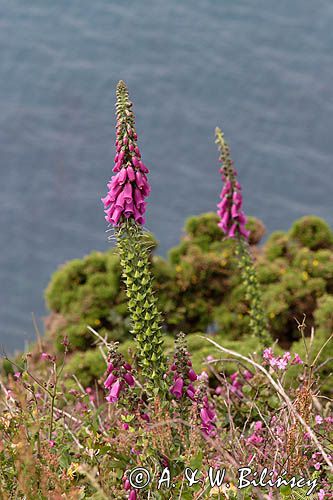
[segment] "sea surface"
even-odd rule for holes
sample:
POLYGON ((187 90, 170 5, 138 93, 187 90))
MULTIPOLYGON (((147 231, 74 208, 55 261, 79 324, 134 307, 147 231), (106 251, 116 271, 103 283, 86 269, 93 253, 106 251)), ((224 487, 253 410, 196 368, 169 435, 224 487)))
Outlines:
POLYGON ((100 198, 105 194, 114 154, 115 126, 114 106, 116 82, 121 78, 127 82, 134 105, 140 146, 144 161, 151 170, 152 192, 148 209, 147 226, 160 241, 159 253, 163 255, 179 241, 185 217, 215 209, 220 187, 214 129, 218 125, 224 130, 243 185, 247 213, 261 217, 269 232, 279 229, 287 230, 295 219, 308 213, 317 214, 333 225, 333 0, 183 0, 121 0, 0 0, 0 343, 7 352, 22 348, 34 335, 30 312, 35 313, 42 330, 42 318, 46 313, 43 292, 53 271, 66 260, 84 256, 93 249, 106 250, 109 246, 100 198))

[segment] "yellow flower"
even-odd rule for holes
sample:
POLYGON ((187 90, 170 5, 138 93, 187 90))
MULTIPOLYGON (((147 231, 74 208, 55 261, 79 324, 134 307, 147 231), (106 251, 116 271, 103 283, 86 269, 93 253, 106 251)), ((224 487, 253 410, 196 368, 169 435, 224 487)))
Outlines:
POLYGON ((102 322, 98 319, 97 319, 94 321, 95 325, 100 325, 101 323, 102 322))
POLYGON ((315 259, 314 259, 312 263, 314 267, 317 267, 319 265, 319 261, 315 259))
POLYGON ((181 266, 179 265, 178 264, 175 268, 177 273, 179 273, 181 270, 181 266))
POLYGON ((270 318, 273 318, 271 319, 275 318, 276 314, 273 312, 272 312, 269 314, 270 318))
POLYGON ((72 481, 74 479, 77 472, 79 468, 79 464, 73 462, 70 466, 67 471, 67 474, 72 481))
POLYGON ((302 279, 305 281, 307 281, 309 277, 308 273, 305 271, 303 271, 302 274, 302 279))
POLYGON ((305 260, 302 260, 302 266, 304 266, 304 268, 307 264, 307 260, 303 259, 305 260))

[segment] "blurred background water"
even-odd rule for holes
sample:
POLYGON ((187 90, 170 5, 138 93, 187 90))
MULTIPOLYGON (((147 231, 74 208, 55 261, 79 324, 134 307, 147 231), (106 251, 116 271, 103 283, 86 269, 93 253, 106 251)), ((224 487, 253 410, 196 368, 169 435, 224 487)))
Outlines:
POLYGON ((0 285, 0 342, 9 353, 34 337, 31 319, 32 310, 39 317, 45 314, 43 292, 52 272, 66 260, 82 256, 94 249, 105 250, 108 246, 100 197, 105 194, 114 154, 114 96, 116 82, 123 78, 128 84, 137 119, 137 128, 144 161, 151 170, 150 180, 152 185, 147 224, 160 241, 159 253, 163 254, 178 241, 186 216, 215 209, 220 187, 213 133, 217 124, 224 130, 244 188, 246 211, 264 220, 269 231, 288 228, 294 219, 308 213, 318 214, 332 225, 333 93, 333 0, 251 0, 196 0, 180 2, 176 0, 143 0, 137 1, 89 0, 0 0, 0 285))

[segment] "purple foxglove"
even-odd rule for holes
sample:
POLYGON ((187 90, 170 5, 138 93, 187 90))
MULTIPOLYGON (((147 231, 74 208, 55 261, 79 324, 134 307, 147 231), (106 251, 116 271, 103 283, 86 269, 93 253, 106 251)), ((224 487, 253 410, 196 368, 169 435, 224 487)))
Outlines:
POLYGON ((175 382, 173 386, 170 391, 177 399, 181 398, 182 394, 183 388, 184 383, 182 378, 180 377, 178 377, 175 382))

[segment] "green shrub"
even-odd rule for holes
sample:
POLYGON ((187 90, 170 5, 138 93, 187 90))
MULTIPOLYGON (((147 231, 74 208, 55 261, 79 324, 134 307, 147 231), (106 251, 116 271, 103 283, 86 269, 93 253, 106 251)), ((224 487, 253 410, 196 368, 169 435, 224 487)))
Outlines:
POLYGON ((319 217, 312 215, 308 215, 296 221, 292 226, 290 232, 290 237, 298 241, 301 245, 313 250, 328 248, 332 248, 333 244, 333 234, 328 224, 319 217))
POLYGON ((95 380, 100 378, 106 370, 106 364, 99 349, 95 348, 96 349, 90 349, 84 352, 79 352, 72 354, 70 358, 67 362, 64 369, 64 375, 66 379, 71 379, 73 374, 76 376, 83 387, 89 387, 95 380))
MULTIPOLYGON (((238 342, 242 346, 249 333, 248 305, 245 299, 245 291, 240 278, 234 254, 234 241, 225 239, 217 224, 218 218, 213 212, 189 218, 185 225, 185 234, 179 244, 170 251, 167 259, 156 256, 151 257, 157 297, 163 316, 165 332, 171 340, 180 329, 188 334, 197 331, 214 332, 228 342, 238 342)), ((252 250, 263 295, 263 302, 268 315, 272 338, 279 340, 282 347, 288 349, 300 337, 294 317, 300 320, 306 313, 308 327, 315 325, 319 337, 329 322, 329 310, 333 289, 333 247, 329 244, 332 234, 326 223, 315 217, 309 216, 296 221, 289 232, 278 231, 272 234, 262 248, 255 247, 264 233, 264 225, 255 218, 249 217, 248 227, 251 231, 252 250)), ((110 340, 117 340, 126 345, 132 341, 127 306, 127 301, 121 279, 118 256, 111 250, 105 253, 94 252, 82 259, 69 262, 55 272, 46 291, 47 303, 52 312, 47 322, 47 333, 55 342, 58 350, 62 350, 63 335, 68 335, 72 352, 83 351, 93 348, 95 340, 85 326, 89 324, 110 340)), ((154 249, 157 242, 147 233, 147 242, 154 249)))

